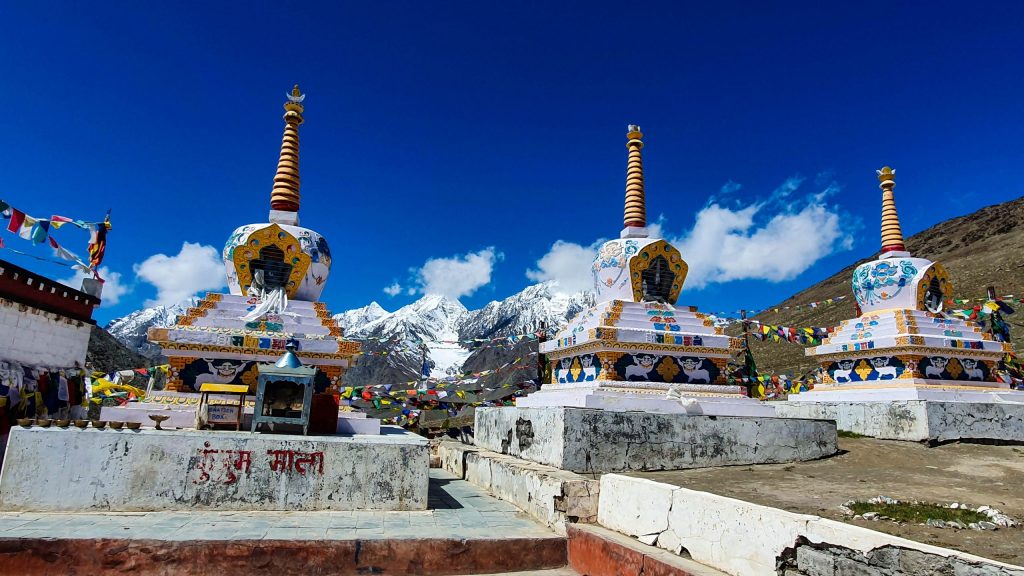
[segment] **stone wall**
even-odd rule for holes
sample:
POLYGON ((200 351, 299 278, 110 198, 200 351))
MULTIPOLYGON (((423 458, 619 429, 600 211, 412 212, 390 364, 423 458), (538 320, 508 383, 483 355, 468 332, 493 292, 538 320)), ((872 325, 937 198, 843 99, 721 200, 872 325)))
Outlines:
POLYGON ((91 324, 22 304, 0 297, 0 361, 13 361, 24 365, 54 368, 71 368, 77 363, 84 366, 90 337, 91 324))
POLYGON ((782 463, 817 459, 837 453, 836 425, 828 421, 756 417, 734 417, 636 412, 567 408, 539 408, 505 407, 476 409, 475 444, 489 450, 580 473, 638 470, 665 470, 761 463, 782 463))
POLYGON ((383 427, 381 436, 309 436, 173 430, 111 430, 13 427, 0 477, 0 509, 15 511, 145 511, 206 509, 229 510, 424 510, 427 505, 428 477, 428 447, 425 439, 396 427, 383 427))
POLYGON ((996 575, 1018 575, 1024 569, 952 550, 920 543, 861 527, 810 515, 800 514, 721 496, 639 478, 611 474, 601 477, 598 520, 601 525, 735 576, 832 576, 861 574, 895 576, 903 574, 996 575), (915 571, 907 567, 940 566, 963 567, 961 572, 915 571), (893 556, 892 549, 899 549, 898 558, 893 556), (884 571, 878 569, 882 562, 887 563, 884 571), (894 565, 904 572, 892 572, 894 565))
POLYGON ((950 557, 894 546, 886 546, 863 553, 840 546, 801 543, 782 560, 778 569, 778 576, 840 576, 847 575, 870 576, 916 576, 930 574, 934 575, 967 576, 1024 576, 1024 570, 1017 570, 1003 566, 970 561, 956 557, 950 557))
POLYGON ((518 507, 535 519, 564 535, 568 525, 574 522, 596 522, 597 514, 599 483, 597 479, 584 477, 574 473, 500 454, 452 441, 442 441, 438 447, 438 455, 443 469, 478 486, 518 507))
POLYGON ((925 400, 830 402, 815 402, 807 401, 774 403, 777 414, 782 417, 795 418, 810 418, 836 421, 838 429, 882 439, 941 442, 987 439, 1014 442, 1024 442, 1024 404, 1002 402, 993 397, 993 402, 948 402, 925 400))

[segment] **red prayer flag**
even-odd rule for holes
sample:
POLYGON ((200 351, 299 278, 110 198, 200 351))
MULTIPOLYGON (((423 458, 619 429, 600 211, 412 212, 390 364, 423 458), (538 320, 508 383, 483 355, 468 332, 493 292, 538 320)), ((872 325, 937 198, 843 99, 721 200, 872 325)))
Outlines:
POLYGON ((11 209, 11 216, 8 231, 18 234, 26 216, 26 214, 12 207, 11 209))

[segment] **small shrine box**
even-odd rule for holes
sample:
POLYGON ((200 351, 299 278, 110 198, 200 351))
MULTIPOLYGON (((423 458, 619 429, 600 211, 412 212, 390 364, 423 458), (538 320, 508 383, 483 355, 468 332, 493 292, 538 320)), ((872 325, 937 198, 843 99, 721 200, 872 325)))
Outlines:
POLYGON ((276 364, 259 364, 258 387, 251 427, 251 431, 256 432, 261 424, 267 424, 271 431, 277 432, 274 425, 281 424, 302 426, 304 436, 308 434, 316 368, 303 366, 294 352, 295 346, 290 342, 287 351, 276 364))
POLYGON ((201 396, 197 413, 197 428, 212 427, 223 425, 234 425, 236 430, 240 430, 244 415, 245 398, 248 393, 248 386, 243 384, 231 384, 203 383, 200 387, 201 396), (238 395, 238 405, 216 404, 210 404, 210 394, 238 395))

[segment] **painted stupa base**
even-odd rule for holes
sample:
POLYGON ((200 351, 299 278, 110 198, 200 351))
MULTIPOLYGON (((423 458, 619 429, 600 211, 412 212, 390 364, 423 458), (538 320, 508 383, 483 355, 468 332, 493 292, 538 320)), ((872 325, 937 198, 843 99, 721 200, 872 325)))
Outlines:
POLYGON ((285 510, 289 511, 352 510, 410 511, 427 509, 428 498, 429 447, 426 439, 395 426, 384 426, 380 435, 306 437, 229 431, 159 430, 106 430, 67 428, 16 427, 11 431, 0 482, 0 511, 124 512, 176 510, 285 510), (52 456, 40 459, 40 453, 52 456))
POLYGON ((517 407, 477 408, 475 415, 474 441, 477 446, 530 461, 580 473, 605 473, 650 470, 671 470, 733 465, 784 463, 818 459, 836 454, 838 449, 835 423, 822 420, 749 416, 737 417, 590 409, 570 407, 517 407))
POLYGON ((995 375, 996 363, 1013 349, 1009 344, 995 341, 976 324, 957 318, 949 318, 932 312, 910 309, 892 309, 865 314, 855 319, 843 321, 821 345, 808 349, 806 354, 817 356, 822 365, 822 384, 882 384, 905 380, 932 385, 979 385, 997 388, 1007 388, 995 375))
POLYGON ((623 411, 639 411, 664 414, 680 414, 716 416, 750 416, 771 417, 776 414, 770 405, 743 395, 743 388, 734 386, 691 384, 669 384, 653 382, 603 381, 598 382, 563 384, 546 384, 538 391, 516 400, 516 407, 567 407, 623 411))
POLYGON ((159 345, 169 360, 171 371, 167 386, 170 391, 195 392, 203 382, 247 384, 254 393, 257 380, 257 363, 276 362, 284 352, 287 341, 294 340, 298 347, 297 355, 305 365, 318 367, 326 380, 320 386, 337 390, 343 374, 360 350, 360 343, 343 339, 343 332, 323 303, 289 300, 284 312, 263 315, 260 319, 249 321, 243 319, 262 302, 259 297, 224 294, 208 294, 196 306, 191 308, 171 326, 150 329, 148 336, 150 342, 159 345))
POLYGON ((721 327, 714 326, 711 318, 692 307, 676 306, 666 303, 611 300, 596 305, 578 315, 551 340, 541 344, 540 351, 551 361, 552 383, 564 383, 600 380, 644 381, 684 384, 726 384, 725 366, 735 351, 740 349, 740 340, 726 335, 721 327))
MULTIPOLYGON (((885 439, 938 442, 962 440, 1024 441, 1024 392, 1010 390, 1009 385, 996 379, 997 364, 1011 348, 1009 344, 995 341, 975 323, 923 310, 898 308, 868 312, 857 318, 842 322, 834 333, 819 346, 808 349, 807 354, 817 356, 822 365, 821 380, 811 391, 792 396, 785 403, 774 403, 779 416, 835 420, 840 430, 885 439)), ((859 299, 867 303, 867 296, 860 294, 859 299)))

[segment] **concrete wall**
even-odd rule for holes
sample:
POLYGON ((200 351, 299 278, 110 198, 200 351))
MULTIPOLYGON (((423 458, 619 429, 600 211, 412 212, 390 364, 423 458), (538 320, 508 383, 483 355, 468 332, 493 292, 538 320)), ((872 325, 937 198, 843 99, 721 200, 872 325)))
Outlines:
POLYGON ((66 429, 13 427, 0 477, 0 509, 44 511, 140 511, 206 509, 229 510, 424 510, 427 505, 428 473, 428 447, 425 439, 395 427, 384 427, 382 436, 310 437, 240 432, 66 429))
POLYGON ((835 421, 839 429, 877 438, 898 440, 944 442, 965 439, 989 439, 1007 441, 1024 442, 1024 404, 995 402, 947 402, 916 400, 874 402, 775 402, 776 413, 781 417, 822 419, 835 421))
POLYGON ((492 494, 513 504, 560 534, 566 534, 566 526, 573 522, 596 522, 599 484, 597 479, 584 477, 574 473, 500 454, 455 442, 446 441, 439 443, 438 452, 442 469, 485 489, 492 494))
MULTIPOLYGON (((839 571, 838 552, 832 554, 834 570, 812 568, 806 559, 813 555, 811 548, 848 550, 847 556, 866 569, 876 557, 875 566, 881 560, 880 549, 900 548, 908 562, 929 555, 931 563, 959 564, 991 571, 975 572, 967 571, 962 574, 1014 574, 1023 569, 952 550, 919 543, 860 527, 809 515, 798 514, 721 496, 643 479, 607 474, 601 478, 598 518, 601 525, 736 576, 763 576, 781 574, 788 576, 814 576, 840 574, 891 574, 885 571, 839 571), (799 563, 801 546, 807 546, 803 567, 799 563), (795 573, 785 571, 796 553, 795 573)), ((910 570, 899 574, 928 574, 910 570)))
POLYGON ((658 470, 761 463, 780 463, 817 459, 838 452, 835 424, 826 421, 757 417, 725 417, 637 412, 624 412, 570 408, 505 408, 477 408, 474 433, 476 446, 575 472, 612 472, 632 470, 658 470))
POLYGON ((40 310, 24 304, 19 304, 7 299, 0 298, 0 360, 17 362, 24 365, 58 368, 71 368, 77 363, 84 365, 89 340, 91 325, 82 321, 70 319, 57 314, 40 310))

